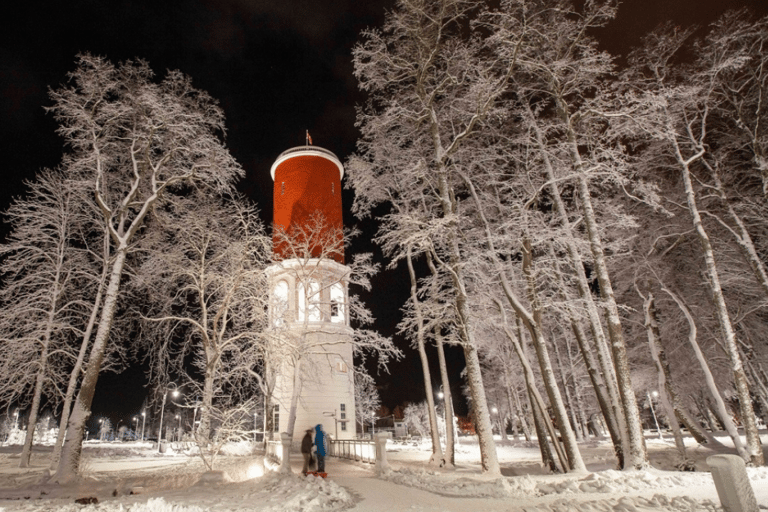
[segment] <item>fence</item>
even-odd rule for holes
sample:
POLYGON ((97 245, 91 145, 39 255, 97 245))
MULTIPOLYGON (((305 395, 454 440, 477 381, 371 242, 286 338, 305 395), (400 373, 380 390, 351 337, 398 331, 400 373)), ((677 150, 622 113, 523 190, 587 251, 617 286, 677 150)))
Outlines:
POLYGON ((329 456, 337 457, 341 458, 370 463, 376 463, 376 449, 374 441, 360 440, 334 440, 330 442, 329 456))

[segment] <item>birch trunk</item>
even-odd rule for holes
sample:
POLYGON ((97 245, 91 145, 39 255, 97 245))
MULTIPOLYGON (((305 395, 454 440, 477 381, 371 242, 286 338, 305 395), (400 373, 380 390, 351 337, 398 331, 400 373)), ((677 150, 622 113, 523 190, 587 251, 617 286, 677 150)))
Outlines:
POLYGON ((668 392, 672 387, 672 383, 668 372, 668 368, 662 362, 662 354, 664 349, 660 341, 660 335, 658 319, 658 313, 656 309, 653 294, 649 292, 646 298, 644 296, 644 311, 646 332, 650 350, 653 359, 657 370, 659 392, 661 401, 666 413, 668 421, 673 432, 676 447, 683 461, 687 460, 685 447, 680 427, 668 392))
MULTIPOLYGON (((292 441, 293 435, 297 413, 298 402, 301 394, 303 384, 302 373, 302 358, 296 358, 293 363, 293 386, 289 410, 289 414, 287 423, 286 432, 292 441)), ((336 421, 335 416, 333 421, 336 421)))
MULTIPOLYGON (((449 250, 450 254, 450 265, 445 268, 451 277, 455 294, 456 313, 459 320, 459 331, 464 342, 463 347, 467 373, 467 381, 476 415, 476 425, 481 456, 481 462, 483 473, 494 475, 500 475, 501 473, 492 432, 490 418, 475 340, 473 320, 469 309, 468 298, 462 267, 461 255, 455 233, 452 233, 449 250)), ((451 192, 447 179, 446 171, 443 167, 438 174, 439 196, 443 216, 447 218, 453 216, 455 209, 455 197, 451 192)), ((435 132, 437 153, 441 153, 439 139, 435 132)), ((442 155, 438 154, 437 162, 442 162, 442 155)))
MULTIPOLYGON (((613 402, 609 390, 613 387, 607 385, 606 380, 610 381, 610 373, 603 372, 603 377, 609 376, 605 379, 601 378, 600 371, 594 361, 593 354, 582 328, 576 317, 575 313, 569 304, 570 300, 560 267, 553 247, 550 244, 550 253, 558 279, 562 297, 565 302, 571 327, 575 337, 597 400, 614 447, 614 452, 617 458, 619 467, 623 467, 623 449, 626 430, 619 426, 624 424, 618 420, 622 418, 618 396, 613 402)), ((602 325, 597 326, 602 333, 602 325)), ((593 336, 596 331, 593 327, 593 336)))
POLYGON ((421 304, 418 298, 418 284, 412 260, 412 249, 409 244, 406 251, 406 257, 410 280, 410 291, 411 299, 414 309, 417 331, 417 346, 421 362, 426 395, 432 445, 432 454, 429 461, 429 465, 437 465, 442 468, 446 463, 439 437, 439 432, 437 422, 433 391, 431 381, 431 374, 425 349, 424 320, 421 308, 421 304))
POLYGON ((555 416, 558 428, 564 444, 568 459, 570 471, 579 472, 586 472, 586 468, 581 457, 573 430, 568 420, 568 416, 555 377, 548 351, 546 341, 541 330, 540 310, 533 272, 533 258, 532 249, 529 239, 523 238, 523 273, 526 279, 529 301, 532 305, 535 322, 532 326, 531 337, 535 349, 546 391, 555 416))
MULTIPOLYGON (((680 164, 687 202, 692 219, 694 228, 701 244, 708 274, 710 288, 717 318, 724 337, 726 351, 729 357, 732 373, 741 411, 741 416, 746 438, 746 447, 739 451, 746 461, 756 466, 761 466, 765 464, 764 454, 756 424, 756 419, 753 407, 747 379, 739 353, 735 334, 720 283, 718 271, 709 237, 703 225, 699 211, 693 186, 689 167, 691 159, 685 160, 675 142, 675 153, 680 164)), ((692 159, 696 159, 701 155, 693 155, 692 159)))
POLYGON ((717 408, 721 415, 724 427, 733 441, 738 453, 748 461, 749 457, 739 435, 737 428, 733 423, 729 412, 718 389, 705 357, 701 351, 697 341, 697 328, 692 315, 686 306, 678 296, 664 287, 663 289, 678 305, 685 316, 689 326, 689 342, 693 349, 702 370, 704 374, 707 387, 716 403, 717 408))
POLYGON ((516 410, 518 414, 525 439, 529 442, 532 440, 532 435, 527 421, 525 412, 522 407, 517 390, 516 389, 511 393, 514 400, 516 410))
POLYGON ((604 302, 613 359, 628 437, 628 444, 624 451, 624 468, 642 469, 648 466, 648 461, 638 407, 632 386, 625 340, 624 342, 620 317, 607 267, 591 198, 588 181, 583 171, 583 165, 573 139, 571 143, 571 153, 578 173, 578 189, 601 295, 604 302))
MULTIPOLYGON (((570 417, 570 421, 576 437, 577 442, 583 440, 583 434, 580 428, 580 424, 577 417, 577 407, 575 406, 575 402, 571 395, 560 355, 558 346, 556 342, 552 340, 552 344, 555 354, 555 359, 558 369, 560 380, 568 405, 567 411, 570 417)), ((550 338, 554 340, 554 335, 550 331, 550 338)))
POLYGON ((513 346, 523 369, 535 426, 544 464, 549 466, 552 471, 558 471, 548 445, 547 432, 549 434, 561 465, 562 472, 569 472, 569 462, 559 443, 557 435, 546 411, 547 409, 540 394, 535 386, 535 377, 531 366, 520 340, 509 327, 503 306, 499 300, 494 299, 502 317, 502 327, 508 339, 513 346))
MULTIPOLYGON (((561 195, 553 165, 545 148, 544 138, 539 125, 535 121, 529 106, 527 106, 530 119, 534 130, 536 142, 540 150, 556 213, 562 229, 565 233, 565 244, 572 268, 576 277, 577 290, 580 298, 584 303, 591 332, 597 350, 596 352, 609 400, 608 402, 613 410, 612 419, 606 416, 606 422, 614 422, 623 445, 628 445, 628 434, 622 412, 617 380, 597 305, 590 290, 589 282, 584 269, 584 262, 575 242, 577 238, 571 226, 566 207, 561 195)), ((558 267, 558 274, 562 284, 562 275, 558 267)), ((616 452, 623 452, 623 447, 620 451, 616 446, 616 452)), ((552 260, 558 262, 557 257, 552 260)), ((605 417, 605 408, 602 413, 605 417)))

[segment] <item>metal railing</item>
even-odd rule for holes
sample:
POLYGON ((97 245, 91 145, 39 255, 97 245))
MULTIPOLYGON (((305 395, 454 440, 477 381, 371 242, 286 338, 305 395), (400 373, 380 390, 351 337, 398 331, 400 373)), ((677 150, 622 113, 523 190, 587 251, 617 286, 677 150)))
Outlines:
POLYGON ((374 441, 362 440, 335 440, 330 441, 329 456, 371 463, 375 463, 376 459, 376 449, 374 441))

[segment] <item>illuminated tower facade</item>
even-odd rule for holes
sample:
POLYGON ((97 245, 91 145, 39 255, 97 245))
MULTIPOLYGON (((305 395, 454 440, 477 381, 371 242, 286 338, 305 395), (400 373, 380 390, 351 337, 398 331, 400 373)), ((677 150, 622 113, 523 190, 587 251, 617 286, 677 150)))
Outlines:
POLYGON ((349 439, 355 437, 355 417, 352 333, 349 323, 347 280, 349 269, 344 263, 341 186, 344 170, 340 161, 332 152, 316 146, 308 145, 290 149, 282 153, 272 165, 271 174, 274 182, 273 249, 276 262, 268 269, 271 293, 270 321, 281 347, 280 360, 276 365, 276 383, 272 409, 274 432, 287 432, 294 415, 294 443, 301 439, 305 430, 321 423, 335 439, 349 439))

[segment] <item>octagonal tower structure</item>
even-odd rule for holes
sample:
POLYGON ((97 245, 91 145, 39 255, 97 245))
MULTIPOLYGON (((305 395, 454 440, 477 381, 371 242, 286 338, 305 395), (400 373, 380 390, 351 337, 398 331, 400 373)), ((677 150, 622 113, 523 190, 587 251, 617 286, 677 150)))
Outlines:
POLYGON ((348 293, 347 289, 349 269, 344 263, 341 182, 344 172, 342 164, 332 152, 316 146, 308 145, 285 150, 272 165, 271 174, 274 181, 273 250, 275 261, 268 269, 271 297, 269 311, 271 326, 281 348, 281 361, 276 366, 275 392, 272 407, 273 435, 288 431, 291 412, 295 408, 293 442, 298 444, 306 430, 320 423, 334 439, 350 439, 355 437, 355 416, 352 331, 349 326, 348 293))

